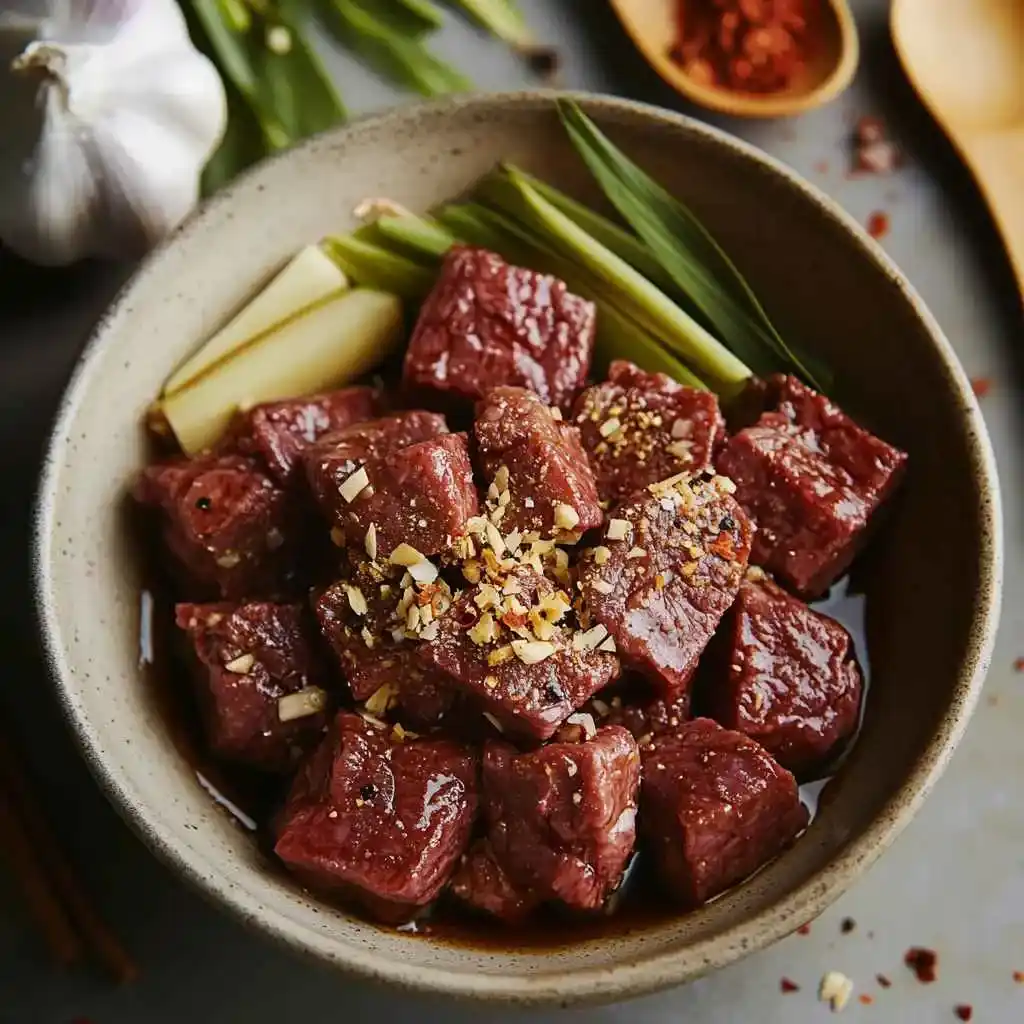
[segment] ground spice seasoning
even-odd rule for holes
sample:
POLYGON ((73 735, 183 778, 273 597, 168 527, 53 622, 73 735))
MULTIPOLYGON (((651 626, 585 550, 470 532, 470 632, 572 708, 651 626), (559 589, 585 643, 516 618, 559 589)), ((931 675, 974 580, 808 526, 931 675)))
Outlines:
POLYGON ((959 1004, 954 1009, 955 1016, 961 1021, 968 1022, 972 1020, 973 1014, 973 1008, 968 1004, 959 1004))
POLYGON ((684 68, 690 77, 701 84, 714 85, 738 92, 764 94, 786 89, 808 59, 811 28, 821 0, 678 0, 678 39, 669 56, 684 68))
POLYGON ((936 979, 936 972, 938 957, 936 953, 930 949, 918 947, 911 947, 905 954, 904 959, 905 965, 914 972, 918 980, 923 983, 933 983, 936 979))
POLYGON ((885 237, 889 233, 890 223, 888 215, 882 211, 874 211, 868 218, 866 228, 869 235, 874 239, 879 240, 885 237))
POLYGON ((799 985, 785 977, 780 980, 780 989, 782 993, 787 994, 793 993, 799 991, 799 985))

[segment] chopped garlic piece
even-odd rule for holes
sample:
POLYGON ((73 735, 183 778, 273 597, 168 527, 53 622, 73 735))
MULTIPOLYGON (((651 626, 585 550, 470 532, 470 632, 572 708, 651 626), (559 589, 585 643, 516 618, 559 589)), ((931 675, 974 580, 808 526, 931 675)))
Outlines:
POLYGON ((555 526, 561 529, 570 530, 578 525, 580 518, 576 509, 569 505, 565 504, 557 504, 554 509, 554 522, 555 526))
POLYGON ((599 432, 602 437, 607 438, 619 431, 621 427, 621 423, 618 418, 612 417, 600 424, 599 432))
POLYGON ((398 692, 397 686, 392 683, 385 683, 376 690, 365 702, 365 710, 376 716, 383 715, 393 704, 398 692))
POLYGON ((350 585, 346 585, 346 593, 349 605, 351 609, 356 615, 363 616, 368 613, 368 606, 365 598, 362 592, 358 587, 350 585))
POLYGON ((371 560, 376 558, 377 554, 377 536, 375 524, 371 522, 367 530, 364 541, 365 549, 366 553, 371 560))
POLYGON ((425 556, 410 545, 403 542, 394 549, 389 557, 389 562, 395 565, 407 567, 413 566, 425 560, 425 556))
POLYGON ((515 640, 511 645, 516 656, 525 664, 536 664, 552 656, 556 651, 555 645, 551 642, 541 641, 515 640))
POLYGON ((488 522, 485 531, 487 540, 490 546, 496 554, 501 555, 505 553, 506 549, 504 541, 496 527, 493 523, 488 522))
POLYGON ((489 666, 493 667, 508 661, 515 656, 514 651, 511 644, 507 644, 488 653, 487 661, 489 666))
POLYGON ((438 568, 426 558, 409 566, 408 570, 413 579, 417 582, 423 584, 428 584, 434 582, 438 576, 438 568))
POLYGON ((497 471, 494 477, 494 485, 499 493, 508 489, 510 473, 507 465, 502 465, 497 471))
POLYGON ((483 716, 499 733, 503 733, 504 729, 498 719, 492 714, 488 712, 483 712, 483 716))
POLYGON ((495 640, 498 634, 498 628, 490 612, 484 612, 473 627, 469 630, 468 634, 471 641, 479 646, 485 645, 495 640))
POLYGON ((852 980, 840 972, 834 971, 828 971, 821 979, 818 996, 820 1001, 829 1002, 832 1012, 839 1012, 843 1010, 851 998, 854 988, 854 984, 852 980))
POLYGON ((310 686, 282 697, 278 701, 278 717, 281 722, 285 722, 319 713, 327 706, 327 694, 322 688, 310 686))
POLYGON ((346 479, 339 489, 339 492, 347 503, 353 502, 360 493, 369 486, 369 477, 364 467, 361 467, 346 479))
POLYGON ((607 595, 612 593, 614 589, 612 584, 602 578, 598 577, 592 582, 593 589, 602 594, 607 595))
POLYGON ((584 649, 592 650, 605 640, 608 635, 608 630, 602 624, 598 623, 581 634, 581 641, 584 649))
POLYGON ((237 674, 245 675, 249 674, 255 663, 255 659, 253 655, 249 653, 245 653, 226 663, 224 667, 230 672, 237 674))
POLYGON ((631 533, 632 527, 629 521, 621 518, 613 518, 609 521, 606 535, 608 540, 617 541, 625 540, 631 533))
POLYGON ((692 432, 692 422, 681 418, 675 420, 672 425, 671 432, 672 439, 682 439, 690 436, 692 432))
POLYGON ((593 549, 593 557, 596 565, 604 565, 609 560, 611 553, 610 549, 605 546, 598 546, 593 549))
POLYGON ((588 739, 594 737, 597 730, 592 715, 585 713, 578 712, 569 716, 566 720, 568 724, 580 726, 583 730, 588 739))
POLYGON ((692 442, 684 440, 680 440, 668 444, 665 449, 667 453, 677 458, 688 459, 690 455, 690 451, 692 447, 692 442))

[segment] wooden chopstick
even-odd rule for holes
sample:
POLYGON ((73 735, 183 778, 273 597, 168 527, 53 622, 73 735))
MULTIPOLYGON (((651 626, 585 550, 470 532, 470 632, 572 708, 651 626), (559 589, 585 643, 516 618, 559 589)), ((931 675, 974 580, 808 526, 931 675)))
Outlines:
MULTIPOLYGON (((95 909, 58 843, 33 793, 30 781, 11 742, 0 729, 0 816, 5 812, 17 829, 17 853, 12 868, 25 885, 23 873, 30 868, 34 872, 33 895, 30 899, 27 887, 26 896, 58 963, 76 962, 81 956, 83 942, 88 953, 119 983, 129 982, 137 976, 139 968, 95 909), (77 934, 71 930, 76 956, 70 961, 64 960, 70 947, 65 947, 66 936, 63 925, 70 927, 69 919, 77 929, 77 934), (59 913, 60 926, 52 916, 55 907, 59 913), (38 893, 40 887, 45 899, 38 893)), ((0 817, 0 837, 7 832, 6 819, 0 817)))

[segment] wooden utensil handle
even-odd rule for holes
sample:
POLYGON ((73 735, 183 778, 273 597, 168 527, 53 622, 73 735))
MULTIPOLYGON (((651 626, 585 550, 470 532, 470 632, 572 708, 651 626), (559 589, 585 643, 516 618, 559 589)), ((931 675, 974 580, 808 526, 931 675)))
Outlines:
POLYGON ((972 136, 969 141, 969 162, 1001 233, 1022 294, 1024 299, 1024 128, 1017 127, 1009 130, 981 133, 972 136))

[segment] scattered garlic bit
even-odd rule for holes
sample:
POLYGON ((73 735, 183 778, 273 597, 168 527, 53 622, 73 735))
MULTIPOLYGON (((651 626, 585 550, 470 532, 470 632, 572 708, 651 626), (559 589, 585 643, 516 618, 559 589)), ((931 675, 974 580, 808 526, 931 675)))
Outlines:
POLYGON ((360 716, 367 722, 376 728, 380 729, 384 729, 388 728, 387 723, 362 709, 357 709, 360 716))
POLYGON ((555 654, 556 648, 553 643, 544 641, 515 640, 511 645, 517 658, 525 664, 536 664, 555 654))
POLYGON ((736 492, 736 485, 730 478, 721 475, 717 475, 712 479, 712 484, 717 491, 722 494, 731 495, 736 492))
POLYGON ((286 722, 319 713, 327 706, 327 693, 319 687, 310 686, 282 697, 278 701, 278 717, 281 722, 286 722))
POLYGON ((483 712, 483 717, 500 733, 504 733, 504 729, 498 719, 494 715, 489 712, 483 712))
POLYGON ((681 418, 675 420, 672 425, 671 432, 671 437, 676 440, 691 436, 692 431, 692 422, 681 418))
POLYGON ((601 717, 607 717, 610 712, 610 708, 608 704, 597 698, 593 698, 591 703, 595 711, 601 717))
POLYGON ((602 423, 599 428, 599 432, 602 437, 607 438, 619 431, 621 427, 621 423, 619 419, 612 417, 602 423))
POLYGON ((615 541, 621 541, 626 539, 631 533, 632 527, 629 521, 621 518, 613 518, 609 520, 606 536, 608 540, 615 541))
POLYGON ((668 444, 665 449, 667 453, 677 458, 688 459, 690 455, 690 451, 692 447, 692 442, 684 440, 680 440, 668 444))
POLYGON ((632 559, 646 557, 647 551, 641 547, 633 547, 628 553, 627 558, 632 559))
POLYGON ((577 526, 580 518, 576 509, 569 505, 565 504, 557 504, 554 509, 554 525, 561 529, 570 530, 577 526))
POLYGON ((495 475, 493 483, 498 493, 504 492, 508 489, 509 481, 509 471, 507 465, 502 465, 498 470, 495 475))
POLYGON ((516 553, 522 541, 521 533, 517 530, 514 530, 503 538, 507 550, 511 553, 516 553))
POLYGON ((368 613, 368 605, 364 595, 358 587, 351 585, 346 585, 345 589, 349 605, 351 609, 356 615, 363 616, 368 613))
POLYGON ((415 738, 415 735, 404 729, 400 723, 395 723, 392 730, 392 736, 393 740, 399 743, 403 743, 407 737, 410 738, 415 738))
POLYGON ((344 533, 340 528, 335 527, 330 530, 330 537, 333 544, 338 547, 345 547, 345 537, 344 533))
POLYGON ((236 551, 227 551, 216 559, 216 563, 219 567, 227 569, 236 567, 241 561, 241 557, 236 551))
POLYGON ((486 688, 494 690, 499 685, 499 681, 496 676, 488 674, 484 679, 484 684, 486 688))
POLYGON ((485 529, 485 535, 488 543, 494 552, 499 556, 504 554, 506 550, 505 543, 496 526, 491 522, 487 522, 485 529))
POLYGON ((580 805, 582 801, 582 795, 578 790, 572 794, 572 801, 574 805, 580 805))
POLYGON ((394 703, 399 689, 392 683, 385 683, 374 692, 365 702, 365 710, 376 716, 384 715, 394 703))
POLYGON ((432 562, 425 558, 409 566, 408 572, 416 582, 423 584, 428 584, 434 582, 438 576, 438 569, 432 562))
POLYGON ((440 629, 440 620, 436 619, 420 630, 420 639, 428 642, 436 639, 440 629))
POLYGON ((597 649, 602 652, 611 653, 615 653, 617 649, 614 639, 610 634, 603 643, 601 643, 597 649))
POLYGON ((602 594, 607 595, 612 593, 614 589, 613 585, 602 578, 598 577, 592 581, 593 589, 602 594))
POLYGON ((403 542, 398 545, 391 553, 388 560, 391 564, 409 568, 422 562, 426 559, 422 554, 410 545, 403 542))
POLYGON ((596 565, 602 565, 606 564, 611 555, 610 549, 603 545, 599 545, 593 549, 593 558, 596 565))
POLYGON ((366 553, 371 560, 376 558, 377 554, 377 536, 375 524, 371 522, 367 530, 364 540, 364 544, 366 553))
POLYGON ((368 475, 364 467, 361 467, 348 477, 339 489, 339 492, 347 503, 353 502, 360 493, 369 486, 369 480, 368 475))
POLYGON ((532 497, 526 496, 523 501, 524 507, 531 509, 535 507, 535 503, 532 497))
POLYGON ((253 655, 249 653, 245 653, 224 664, 225 669, 230 672, 243 675, 248 675, 255 663, 255 659, 253 655))
POLYGON ((588 650, 592 650, 602 643, 608 635, 608 629, 599 623, 580 634, 580 641, 583 649, 588 650))
POLYGON ((587 738, 593 738, 596 734, 597 729, 593 717, 588 713, 578 712, 569 716, 566 720, 567 724, 580 726, 583 730, 587 738))
POLYGON ((492 667, 502 664, 513 658, 516 655, 510 643, 489 652, 487 657, 488 665, 492 667))
POLYGON ((469 533, 481 536, 485 533, 487 522, 486 518, 482 516, 472 516, 466 522, 466 528, 469 533))
POLYGON ((485 611, 470 630, 468 634, 471 641, 479 646, 483 646, 496 640, 498 635, 498 627, 489 611, 485 611))
POLYGON ((840 972, 830 971, 824 974, 820 983, 818 995, 819 1000, 830 1004, 832 1012, 839 1012, 843 1010, 851 998, 854 988, 854 984, 852 980, 840 972))
POLYGON ((557 421, 561 421, 563 419, 561 409, 556 406, 550 406, 550 411, 552 418, 557 421))

